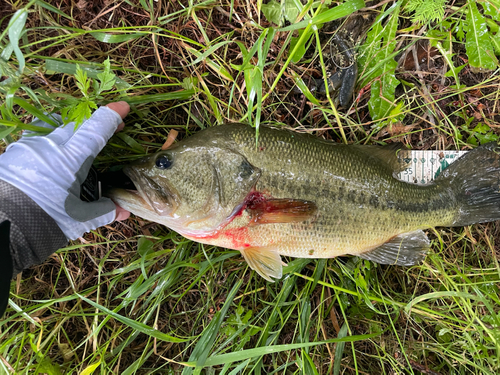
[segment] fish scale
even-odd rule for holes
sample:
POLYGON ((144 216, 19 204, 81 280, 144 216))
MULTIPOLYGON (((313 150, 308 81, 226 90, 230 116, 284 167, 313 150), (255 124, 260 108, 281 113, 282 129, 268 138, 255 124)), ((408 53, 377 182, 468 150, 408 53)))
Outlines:
POLYGON ((394 176, 407 164, 415 158, 413 154, 390 146, 384 147, 335 144, 315 137, 261 126, 256 144, 255 129, 241 124, 229 124, 206 129, 158 153, 143 159, 125 169, 137 188, 136 192, 117 189, 108 194, 117 204, 143 218, 161 223, 195 241, 239 250, 252 268, 268 280, 282 277, 281 255, 306 258, 329 258, 347 254, 355 255, 384 264, 411 265, 421 261, 430 245, 428 238, 422 230, 439 226, 460 226, 500 219, 500 147, 495 143, 489 143, 471 151, 448 167, 430 184, 420 185, 402 181, 394 176))
MULTIPOLYGON (((401 210, 401 206, 412 208, 428 206, 428 195, 440 196, 440 188, 436 186, 424 187, 402 183, 394 178, 391 170, 376 160, 370 160, 364 153, 345 153, 345 146, 322 141, 306 136, 262 128, 259 135, 259 147, 255 148, 255 134, 253 129, 245 128, 232 134, 234 143, 239 146, 238 150, 253 164, 266 171, 256 184, 256 190, 268 192, 274 198, 292 198, 318 202, 319 214, 305 223, 273 224, 248 228, 248 242, 253 248, 274 243, 280 254, 297 257, 328 258, 342 254, 359 254, 378 246, 396 235, 429 226, 449 224, 454 214, 447 214, 450 218, 448 222, 442 211, 451 207, 444 207, 439 211, 425 210, 408 218, 408 210, 401 210), (399 200, 386 201, 385 195, 399 197, 399 200), (375 197, 379 203, 374 206, 368 197, 375 197), (372 175, 377 175, 378 179, 366 185, 372 175), (384 194, 383 190, 389 189, 389 193, 384 194)), ((248 217, 232 222, 226 229, 230 229, 247 226, 248 217)), ((230 246, 232 240, 229 235, 222 246, 230 246)))

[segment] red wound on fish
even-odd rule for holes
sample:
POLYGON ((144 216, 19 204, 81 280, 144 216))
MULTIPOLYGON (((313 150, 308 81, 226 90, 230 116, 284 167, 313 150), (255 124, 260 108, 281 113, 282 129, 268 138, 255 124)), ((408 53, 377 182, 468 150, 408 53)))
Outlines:
POLYGON ((284 223, 301 222, 313 218, 317 211, 317 207, 315 203, 309 201, 293 199, 276 199, 268 198, 264 195, 256 192, 253 192, 248 198, 246 209, 250 212, 251 218, 250 225, 266 224, 273 223, 284 223))

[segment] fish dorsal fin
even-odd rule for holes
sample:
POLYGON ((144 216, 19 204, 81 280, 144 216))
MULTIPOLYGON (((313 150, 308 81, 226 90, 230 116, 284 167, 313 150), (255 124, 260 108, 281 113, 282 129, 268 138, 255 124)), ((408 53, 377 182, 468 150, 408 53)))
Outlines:
POLYGON ((317 207, 314 202, 295 199, 264 199, 251 202, 248 203, 247 209, 251 216, 251 221, 250 225, 277 223, 283 223, 302 222, 314 218, 317 212, 317 207))
POLYGON ((279 280, 282 276, 282 269, 283 263, 280 256, 275 248, 269 246, 265 247, 252 247, 242 250, 240 250, 243 256, 250 267, 265 279, 271 282, 274 282, 273 278, 279 280))
POLYGON ((387 165, 390 170, 394 172, 398 173, 404 170, 407 166, 398 158, 398 154, 400 150, 406 149, 403 143, 398 142, 383 146, 365 145, 354 145, 349 147, 354 147, 367 155, 377 159, 387 165))
POLYGON ((364 259, 370 260, 382 264, 391 264, 403 266, 410 266, 418 263, 424 259, 427 251, 430 246, 429 240, 422 230, 417 230, 417 231, 406 233, 396 236, 384 244, 368 252, 356 255, 364 259))

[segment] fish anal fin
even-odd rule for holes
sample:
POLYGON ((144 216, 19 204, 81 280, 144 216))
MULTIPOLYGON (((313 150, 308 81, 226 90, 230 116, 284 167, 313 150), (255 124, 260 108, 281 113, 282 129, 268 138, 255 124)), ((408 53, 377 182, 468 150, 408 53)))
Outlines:
POLYGON ((417 230, 417 231, 406 233, 396 236, 389 241, 374 249, 365 253, 357 254, 361 258, 373 261, 382 264, 393 264, 403 266, 410 266, 418 263, 424 259, 427 251, 430 246, 430 241, 422 230, 417 230))
POLYGON ((269 247, 252 247, 240 250, 244 258, 250 267, 265 279, 271 282, 275 281, 272 279, 280 279, 282 276, 282 271, 283 263, 280 256, 273 247, 267 246, 269 247))
POLYGON ((247 209, 249 212, 251 217, 251 221, 250 225, 266 224, 273 223, 283 223, 302 222, 314 218, 317 211, 317 207, 315 203, 310 201, 291 199, 266 199, 252 202, 247 205, 247 209))

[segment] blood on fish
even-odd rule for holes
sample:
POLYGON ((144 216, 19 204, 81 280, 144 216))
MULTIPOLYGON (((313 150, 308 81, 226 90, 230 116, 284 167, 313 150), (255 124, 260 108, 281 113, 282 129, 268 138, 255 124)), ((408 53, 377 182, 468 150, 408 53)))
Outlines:
MULTIPOLYGON (((237 249, 240 248, 247 248, 251 247, 248 236, 249 236, 248 227, 238 227, 240 228, 222 229, 218 230, 216 233, 208 235, 189 236, 192 238, 204 242, 213 242, 213 240, 219 240, 224 238, 230 240, 233 248, 237 249)), ((235 213, 225 226, 231 223, 235 217, 241 216, 246 209, 254 210, 258 209, 260 210, 264 209, 265 212, 273 212, 273 206, 265 203, 270 199, 268 195, 257 191, 253 191, 249 193, 239 211, 235 213)))
POLYGON ((229 239, 230 239, 234 248, 246 248, 250 247, 250 244, 246 241, 248 241, 248 228, 246 227, 241 227, 239 228, 233 228, 222 232, 220 236, 224 236, 229 239))
POLYGON ((234 220, 234 217, 241 216, 243 212, 247 209, 255 209, 261 205, 265 202, 271 198, 267 195, 261 192, 255 191, 251 191, 247 196, 244 201, 244 202, 239 211, 237 211, 233 218, 234 220))
POLYGON ((215 244, 214 240, 219 240, 227 239, 231 242, 232 248, 237 249, 246 248, 251 247, 248 236, 249 236, 248 229, 247 227, 240 227, 226 230, 222 230, 215 233, 211 235, 189 236, 189 238, 194 239, 200 242, 209 243, 215 244))

